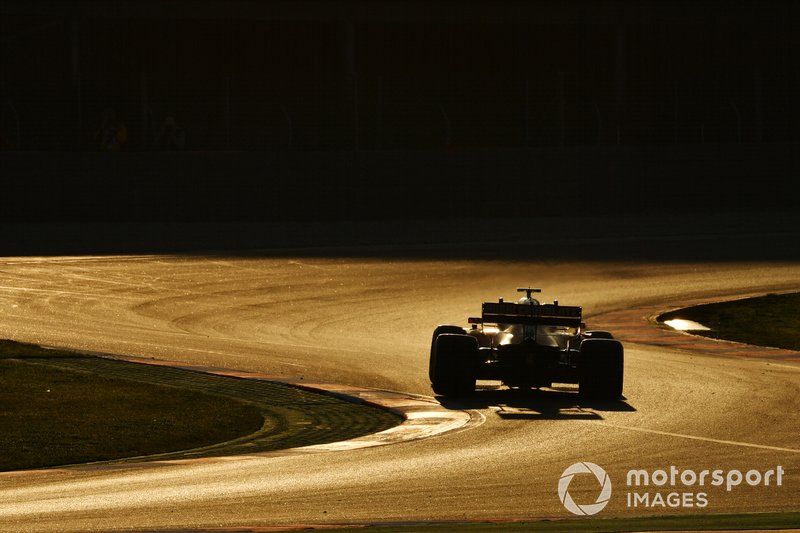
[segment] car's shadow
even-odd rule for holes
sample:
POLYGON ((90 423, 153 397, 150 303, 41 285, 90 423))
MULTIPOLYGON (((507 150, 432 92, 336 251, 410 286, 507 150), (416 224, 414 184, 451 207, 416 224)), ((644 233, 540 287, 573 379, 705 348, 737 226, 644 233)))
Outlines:
POLYGON ((586 399, 577 393, 577 389, 553 388, 527 390, 490 387, 480 388, 472 395, 461 397, 437 396, 437 400, 446 408, 462 410, 469 409, 492 409, 502 419, 552 420, 603 420, 602 412, 632 412, 637 410, 627 402, 624 396, 615 401, 586 399))

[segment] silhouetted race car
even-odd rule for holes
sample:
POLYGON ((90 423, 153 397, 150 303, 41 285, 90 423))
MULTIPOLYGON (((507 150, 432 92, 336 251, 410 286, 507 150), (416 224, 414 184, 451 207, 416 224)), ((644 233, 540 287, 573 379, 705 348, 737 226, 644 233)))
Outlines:
POLYGON ((608 332, 586 330, 582 318, 582 308, 578 306, 564 306, 555 301, 551 304, 542 304, 531 295, 542 291, 537 288, 519 288, 527 294, 516 303, 500 301, 482 303, 482 316, 469 318, 469 328, 452 325, 439 325, 433 333, 430 357, 429 375, 434 392, 441 395, 465 395, 475 392, 476 380, 498 380, 511 388, 531 388, 550 387, 554 383, 578 383, 581 396, 614 401, 622 395, 624 356, 623 345, 608 332))

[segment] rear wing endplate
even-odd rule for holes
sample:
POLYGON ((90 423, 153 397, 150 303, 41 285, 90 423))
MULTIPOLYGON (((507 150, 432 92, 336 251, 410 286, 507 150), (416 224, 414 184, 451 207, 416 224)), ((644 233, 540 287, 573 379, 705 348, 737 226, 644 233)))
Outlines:
POLYGON ((582 308, 578 306, 565 306, 553 304, 545 304, 535 305, 511 303, 485 302, 482 307, 482 319, 484 323, 511 324, 544 325, 580 327, 582 318, 582 308))

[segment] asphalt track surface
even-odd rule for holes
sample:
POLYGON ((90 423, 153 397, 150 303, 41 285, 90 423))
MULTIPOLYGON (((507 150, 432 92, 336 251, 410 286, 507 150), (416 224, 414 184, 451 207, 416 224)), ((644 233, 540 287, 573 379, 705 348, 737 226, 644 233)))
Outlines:
MULTIPOLYGON (((614 331, 626 346, 625 401, 609 404, 586 404, 570 388, 523 395, 486 389, 468 403, 447 402, 448 407, 472 409, 485 416, 484 424, 427 439, 360 450, 275 457, 232 457, 217 461, 110 470, 54 470, 0 475, 0 531, 46 531, 193 528, 569 517, 555 490, 562 472, 575 462, 591 461, 606 469, 614 484, 612 499, 598 517, 658 514, 797 511, 800 500, 800 364, 794 359, 718 356, 625 340, 625 331, 614 331), (707 508, 628 508, 625 476, 629 469, 769 469, 784 468, 783 486, 693 487, 651 487, 638 492, 707 492, 707 508)), ((545 288, 542 299, 583 306, 586 320, 639 307, 672 309, 685 301, 800 289, 800 225, 776 227, 767 223, 738 233, 712 233, 676 227, 672 234, 568 241, 534 240, 521 244, 484 245, 171 256, 8 258, 0 261, 0 336, 16 340, 279 375, 295 380, 316 380, 431 395, 426 373, 430 334, 437 323, 459 323, 479 312, 481 300, 515 296, 514 287, 531 284, 545 288)), ((591 476, 577 476, 569 491, 579 503, 593 503, 599 485, 591 476)))

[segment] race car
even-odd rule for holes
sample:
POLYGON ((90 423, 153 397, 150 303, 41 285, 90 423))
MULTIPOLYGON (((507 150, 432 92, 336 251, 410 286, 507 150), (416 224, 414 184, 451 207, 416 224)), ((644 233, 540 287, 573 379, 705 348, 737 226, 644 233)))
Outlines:
POLYGON ((539 288, 517 288, 526 295, 515 303, 502 300, 482 303, 482 316, 468 318, 469 326, 439 325, 433 332, 429 364, 429 375, 433 391, 442 396, 461 396, 475 393, 477 380, 498 380, 508 387, 523 389, 549 387, 554 383, 577 383, 580 395, 586 398, 616 400, 622 396, 624 353, 622 344, 607 331, 587 330, 582 318, 582 307, 560 305, 556 299, 551 303, 540 303, 532 294, 542 292, 539 288))

